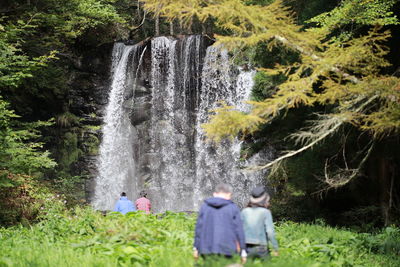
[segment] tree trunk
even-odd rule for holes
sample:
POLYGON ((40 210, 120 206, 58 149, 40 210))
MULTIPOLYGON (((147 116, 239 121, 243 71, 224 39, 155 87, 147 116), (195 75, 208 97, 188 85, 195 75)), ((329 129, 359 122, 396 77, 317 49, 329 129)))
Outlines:
POLYGON ((171 36, 174 35, 174 24, 172 20, 170 23, 170 34, 171 36))
POLYGON ((398 178, 398 173, 400 158, 400 141, 396 138, 390 138, 377 142, 373 154, 368 162, 368 168, 365 173, 371 179, 367 182, 371 184, 369 192, 365 196, 368 202, 380 207, 379 208, 382 223, 387 226, 393 223, 396 217, 398 217, 400 204, 399 198, 400 194, 400 182, 398 178))
POLYGON ((159 36, 160 34, 160 26, 159 28, 160 18, 158 14, 155 19, 155 36, 159 36))
POLYGON ((386 159, 382 157, 378 159, 378 168, 379 190, 379 203, 383 220, 385 226, 387 226, 390 222, 390 208, 389 201, 390 203, 391 181, 391 177, 389 168, 390 168, 388 163, 386 159))
POLYGON ((193 34, 192 30, 193 18, 194 17, 191 17, 190 22, 188 26, 188 34, 193 34))

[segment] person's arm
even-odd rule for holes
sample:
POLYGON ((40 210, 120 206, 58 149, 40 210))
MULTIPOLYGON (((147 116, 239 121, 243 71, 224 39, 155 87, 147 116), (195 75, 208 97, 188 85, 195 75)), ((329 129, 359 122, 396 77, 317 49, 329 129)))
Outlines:
POLYGON ((236 237, 239 243, 240 249, 240 254, 242 258, 242 262, 245 263, 247 255, 246 250, 245 236, 244 234, 243 225, 239 208, 235 206, 234 209, 233 215, 234 229, 236 237))
POLYGON ((278 245, 277 241, 275 237, 275 233, 274 228, 272 216, 271 212, 268 209, 266 213, 265 224, 265 228, 267 235, 268 239, 272 244, 273 249, 276 253, 278 250, 278 245))
POLYGON ((200 243, 200 237, 202 230, 203 232, 204 208, 204 204, 203 204, 200 209, 197 220, 195 228, 195 235, 193 248, 194 252, 194 257, 198 259, 198 255, 200 243))

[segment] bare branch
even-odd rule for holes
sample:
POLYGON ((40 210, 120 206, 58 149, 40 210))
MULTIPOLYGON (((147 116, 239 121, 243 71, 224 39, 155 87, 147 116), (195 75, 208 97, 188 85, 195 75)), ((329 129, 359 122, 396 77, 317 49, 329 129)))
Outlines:
MULTIPOLYGON (((255 170, 260 170, 271 167, 273 165, 285 159, 289 158, 298 154, 312 147, 324 139, 328 136, 334 133, 343 123, 347 122, 347 118, 343 116, 339 117, 338 115, 334 117, 330 117, 324 121, 329 126, 324 125, 324 123, 319 123, 313 127, 310 131, 300 133, 297 138, 302 138, 301 133, 307 134, 306 138, 312 141, 307 144, 299 149, 298 150, 290 151, 274 160, 264 165, 251 167, 247 169, 257 171, 255 170)), ((379 97, 376 95, 365 101, 365 97, 359 97, 358 101, 355 101, 355 103, 362 103, 360 106, 354 109, 355 112, 358 112, 362 110, 372 102, 379 97)))
POLYGON ((131 28, 131 31, 136 31, 142 27, 145 21, 147 12, 145 11, 144 10, 143 18, 140 24, 137 26, 131 28))
POLYGON ((250 167, 249 169, 254 170, 261 170, 270 167, 275 164, 287 158, 289 158, 302 152, 312 147, 316 144, 318 143, 328 136, 336 131, 342 124, 345 120, 339 120, 339 118, 335 126, 315 140, 307 145, 297 150, 293 151, 291 151, 280 157, 265 165, 261 166, 250 167))
POLYGON ((329 176, 328 169, 328 161, 325 162, 324 175, 323 182, 328 185, 327 186, 313 193, 314 195, 317 194, 321 194, 330 190, 331 189, 335 189, 345 185, 352 181, 355 178, 360 174, 362 168, 373 150, 375 144, 373 141, 369 147, 368 151, 359 164, 356 169, 339 169, 335 175, 331 177, 329 176))

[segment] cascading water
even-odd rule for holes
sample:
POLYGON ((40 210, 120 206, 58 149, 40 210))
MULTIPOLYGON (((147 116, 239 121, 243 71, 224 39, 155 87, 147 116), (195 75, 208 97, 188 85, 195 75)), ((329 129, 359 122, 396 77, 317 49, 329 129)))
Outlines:
POLYGON ((208 121, 209 111, 217 106, 220 101, 222 101, 229 105, 235 106, 242 111, 246 111, 249 107, 243 102, 249 98, 253 84, 254 71, 244 71, 233 68, 227 51, 218 47, 209 46, 205 57, 202 78, 202 84, 199 109, 197 114, 196 133, 196 173, 197 177, 195 186, 194 203, 197 209, 201 200, 208 196, 213 192, 213 188, 221 181, 231 184, 235 188, 234 199, 238 202, 243 203, 248 196, 249 186, 253 186, 261 182, 261 175, 255 175, 246 177, 239 169, 240 149, 241 142, 237 140, 226 140, 218 145, 206 142, 204 133, 200 125, 208 121))
POLYGON ((200 44, 201 36, 190 36, 178 45, 178 41, 164 37, 154 38, 151 43, 152 54, 151 58, 152 66, 151 70, 152 88, 152 113, 150 132, 153 156, 157 158, 151 168, 151 182, 148 186, 156 195, 154 204, 165 210, 187 210, 192 204, 192 187, 194 178, 193 149, 193 110, 194 102, 192 92, 197 90, 200 83, 200 68, 196 62, 200 61, 200 44))
POLYGON ((250 107, 242 102, 249 98, 253 82, 254 71, 246 71, 233 66, 230 61, 227 51, 213 46, 208 47, 204 38, 198 34, 177 39, 170 37, 154 37, 150 42, 135 46, 115 45, 113 53, 112 82, 108 105, 105 113, 103 132, 103 140, 100 148, 99 169, 93 201, 94 208, 111 210, 121 191, 126 191, 133 200, 139 190, 147 190, 155 211, 173 210, 177 211, 196 210, 203 199, 211 195, 213 187, 220 182, 230 183, 235 189, 235 201, 243 204, 248 196, 249 187, 262 181, 262 175, 245 173, 239 169, 240 147, 240 140, 226 141, 221 145, 214 145, 206 142, 201 124, 207 121, 209 111, 216 106, 218 101, 224 101, 228 104, 237 106, 240 110, 245 111, 250 107))
POLYGON ((98 169, 99 174, 96 179, 95 192, 92 203, 96 209, 107 210, 112 209, 116 197, 127 187, 128 179, 134 177, 134 160, 132 156, 132 144, 131 125, 127 113, 123 110, 124 93, 128 84, 128 64, 130 56, 135 53, 138 48, 137 46, 128 46, 118 43, 114 45, 112 61, 112 71, 113 75, 110 94, 109 95, 109 101, 105 111, 104 124, 102 131, 103 137, 99 152, 98 169))

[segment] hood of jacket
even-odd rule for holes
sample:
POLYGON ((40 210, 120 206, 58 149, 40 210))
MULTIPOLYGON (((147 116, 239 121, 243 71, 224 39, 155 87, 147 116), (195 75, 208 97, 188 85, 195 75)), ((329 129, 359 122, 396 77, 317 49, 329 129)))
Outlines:
POLYGON ((206 199, 205 202, 207 205, 217 209, 233 203, 231 200, 223 199, 225 198, 216 197, 213 197, 206 199))
POLYGON ((121 198, 119 199, 124 201, 125 199, 125 201, 129 199, 125 196, 121 196, 123 197, 119 197, 121 198))

